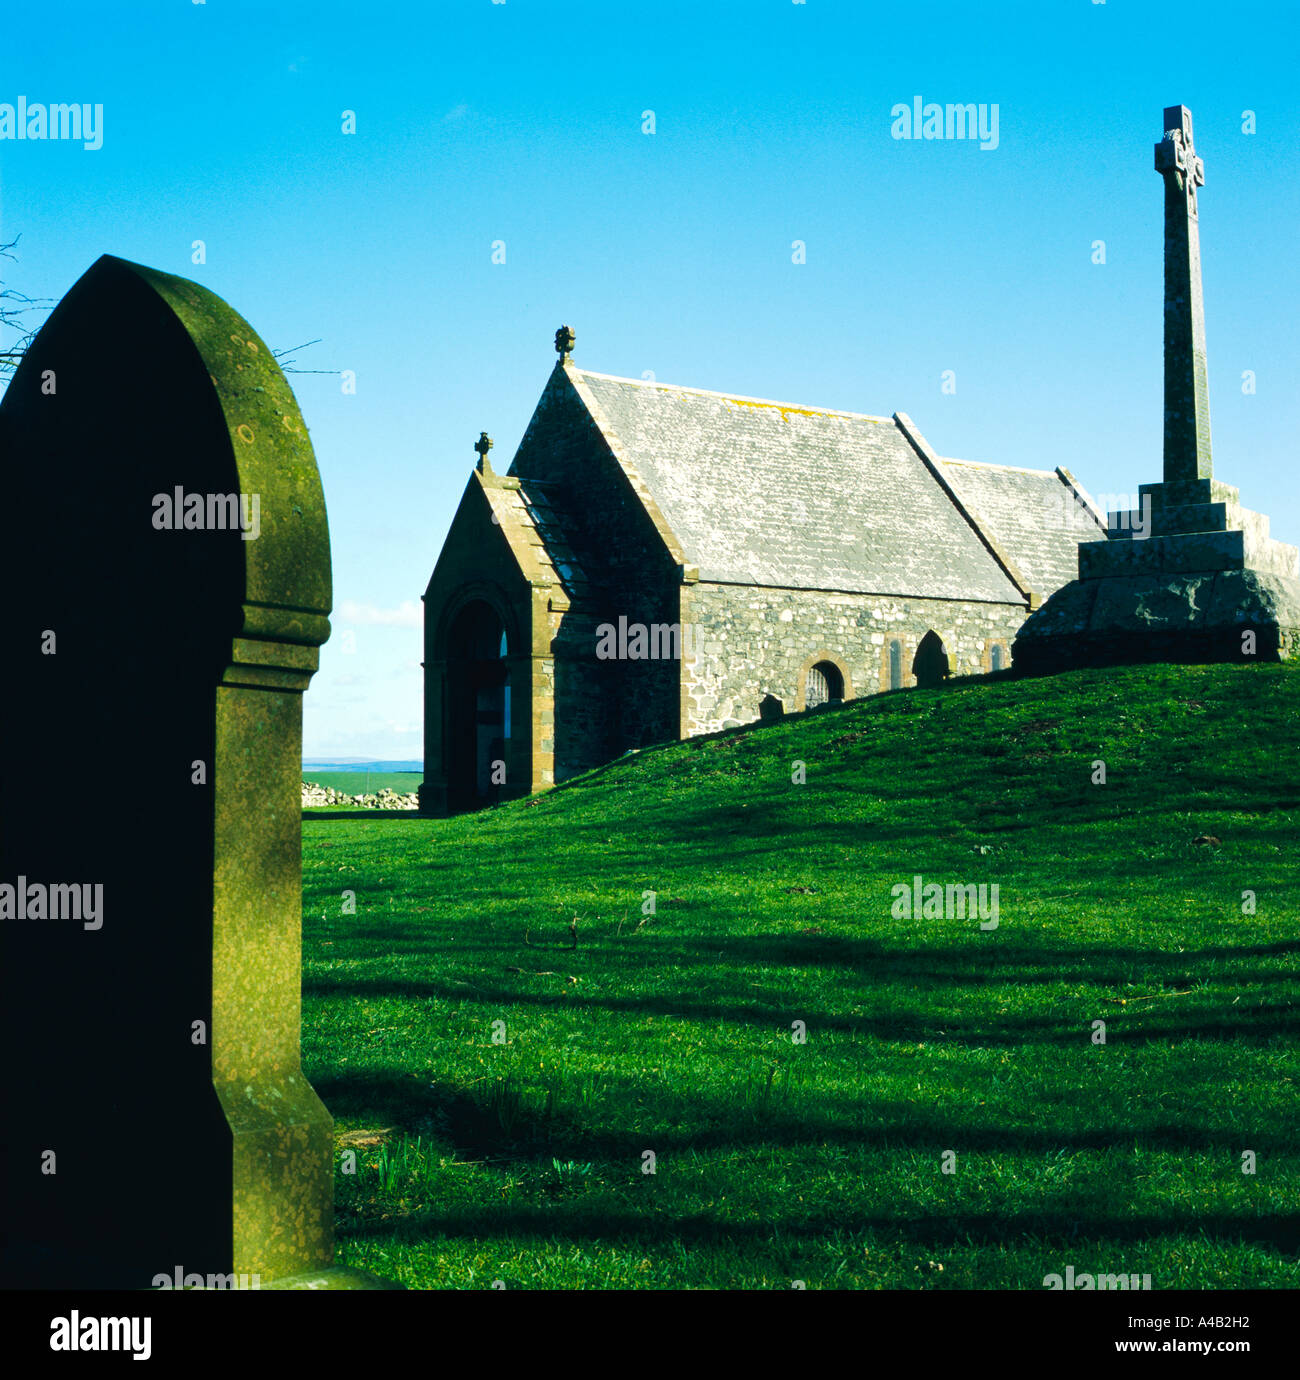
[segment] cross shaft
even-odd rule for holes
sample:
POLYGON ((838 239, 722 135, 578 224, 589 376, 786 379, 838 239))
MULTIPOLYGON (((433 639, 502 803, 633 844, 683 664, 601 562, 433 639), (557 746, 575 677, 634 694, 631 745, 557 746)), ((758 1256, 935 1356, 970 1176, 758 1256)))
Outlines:
POLYGON ((1204 184, 1204 165, 1193 148, 1191 112, 1177 105, 1164 110, 1165 136, 1155 147, 1155 166, 1165 183, 1164 324, 1164 430, 1163 475, 1166 484, 1211 479, 1212 466, 1203 298, 1202 293, 1197 188, 1204 184))

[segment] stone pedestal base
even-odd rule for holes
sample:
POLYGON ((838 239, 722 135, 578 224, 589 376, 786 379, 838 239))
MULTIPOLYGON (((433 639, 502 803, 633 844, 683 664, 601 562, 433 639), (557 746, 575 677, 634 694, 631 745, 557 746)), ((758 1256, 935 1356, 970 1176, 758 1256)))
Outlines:
POLYGON ((1235 661, 1285 660, 1300 655, 1300 550, 1269 538, 1267 518, 1240 507, 1235 489, 1215 480, 1141 486, 1139 510, 1110 515, 1110 539, 1079 545, 1080 578, 1061 588, 1022 625, 1013 648, 1014 669, 1022 674, 1046 674, 1075 667, 1150 662, 1205 663, 1235 661))

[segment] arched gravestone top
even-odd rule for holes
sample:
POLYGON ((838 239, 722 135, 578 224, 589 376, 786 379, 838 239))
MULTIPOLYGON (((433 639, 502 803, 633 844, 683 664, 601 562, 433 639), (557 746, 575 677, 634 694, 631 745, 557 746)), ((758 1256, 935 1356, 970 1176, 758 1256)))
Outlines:
POLYGON ((82 281, 94 284, 100 274, 129 273, 170 307, 206 367, 225 421, 239 480, 238 491, 262 495, 260 539, 242 543, 245 562, 245 604, 278 611, 248 617, 247 632, 273 626, 286 639, 319 646, 328 636, 328 625, 319 621, 330 611, 332 594, 328 531, 321 483, 305 425, 288 382, 273 355, 244 319, 217 296, 193 282, 104 256, 82 281))
POLYGON ((328 1267, 332 1252, 331 1120, 302 1075, 299 1058, 301 881, 300 834, 301 699, 329 630, 331 587, 326 509, 306 427, 283 373, 249 323, 210 291, 183 279, 107 256, 95 263, 50 315, 0 402, 0 471, 13 519, 0 556, 9 712, 0 722, 0 1030, 6 1054, 5 1283, 145 1287, 159 1274, 260 1273, 264 1282, 328 1267), (96 915, 70 914, 74 896, 96 915))
POLYGON ((196 351, 222 415, 241 492, 261 494, 261 531, 259 539, 241 543, 245 564, 245 602, 281 610, 285 617, 255 616, 253 624, 273 623, 293 640, 319 646, 328 635, 328 626, 312 620, 329 614, 332 596, 328 531, 321 484, 308 433, 292 391, 272 353, 244 319, 218 296, 192 281, 105 255, 77 282, 49 323, 49 329, 65 309, 74 316, 111 308, 116 299, 126 308, 150 295, 172 312, 180 332, 172 342, 156 341, 156 350, 196 351))
POLYGON ((247 638, 270 637, 314 647, 326 640, 332 595, 328 533, 321 485, 306 427, 289 385, 271 352, 239 313, 210 291, 190 281, 105 254, 70 290, 39 333, 0 405, 0 445, 36 435, 35 451, 61 469, 59 476, 10 465, 6 480, 37 502, 52 491, 68 497, 67 482, 86 483, 90 467, 112 463, 114 490, 149 472, 184 485, 187 492, 259 494, 260 535, 246 542, 226 537, 227 562, 243 566, 238 576, 226 568, 222 593, 244 604, 242 631, 247 638), (45 371, 54 371, 54 394, 42 390, 45 371))

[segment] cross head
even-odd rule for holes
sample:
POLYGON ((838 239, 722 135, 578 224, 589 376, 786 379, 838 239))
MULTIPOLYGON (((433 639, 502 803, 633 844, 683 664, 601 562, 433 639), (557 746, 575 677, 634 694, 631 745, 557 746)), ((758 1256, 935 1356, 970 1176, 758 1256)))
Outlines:
POLYGON ((557 331, 555 337, 555 348, 560 357, 561 362, 566 361, 571 353, 576 342, 576 335, 567 325, 563 325, 557 331))
POLYGON ((480 457, 480 461, 485 461, 488 453, 493 446, 493 441, 485 431, 480 433, 480 437, 473 447, 480 457))
POLYGON ((1184 105, 1164 109, 1164 120, 1166 131, 1163 140, 1155 146, 1155 169, 1164 176, 1176 178, 1175 184, 1186 197, 1189 215, 1197 216, 1197 187, 1204 184, 1204 161, 1195 154, 1192 139, 1192 119, 1190 111, 1184 105))

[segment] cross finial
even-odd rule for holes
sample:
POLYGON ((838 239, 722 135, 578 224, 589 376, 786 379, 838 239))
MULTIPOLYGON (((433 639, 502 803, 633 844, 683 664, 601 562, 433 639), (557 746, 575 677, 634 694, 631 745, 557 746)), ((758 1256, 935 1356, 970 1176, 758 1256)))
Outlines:
POLYGON ((563 325, 556 331, 555 340, 555 348, 560 357, 561 364, 567 362, 576 342, 576 335, 567 325, 563 325))
POLYGON ((488 472, 489 468, 487 457, 488 453, 493 446, 493 441, 484 430, 481 434, 473 449, 478 453, 479 457, 477 468, 480 473, 488 472))
POLYGON ((1155 146, 1155 169, 1185 197, 1188 214, 1195 218, 1198 214, 1196 191, 1198 186, 1204 185, 1204 161, 1196 155, 1193 145, 1191 112, 1183 105, 1164 109, 1165 134, 1163 140, 1155 146))

